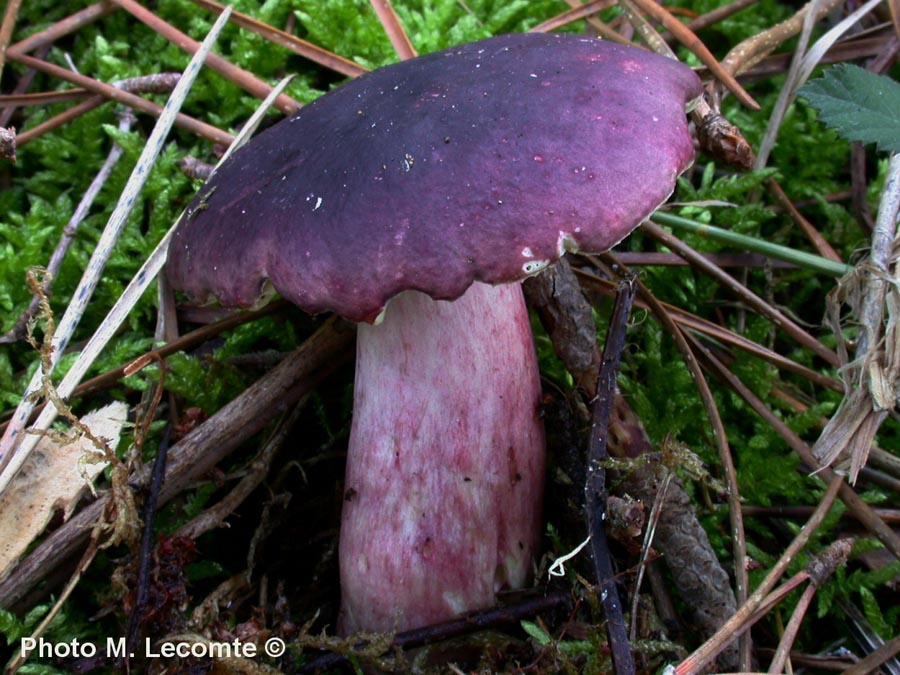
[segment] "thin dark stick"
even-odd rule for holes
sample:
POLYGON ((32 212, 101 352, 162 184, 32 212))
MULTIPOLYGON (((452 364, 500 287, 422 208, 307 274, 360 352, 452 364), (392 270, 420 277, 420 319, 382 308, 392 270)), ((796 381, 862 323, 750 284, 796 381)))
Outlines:
MULTIPOLYGON (((728 488, 729 520, 731 528, 734 563, 735 597, 739 607, 746 599, 749 587, 745 532, 740 510, 740 492, 734 463, 725 427, 708 383, 694 353, 695 349, 688 342, 691 333, 680 328, 654 295, 638 279, 637 284, 640 295, 662 327, 670 334, 693 380, 707 415, 728 488)), ((740 670, 745 671, 750 670, 750 641, 748 635, 741 639, 739 646, 740 670)), ((603 257, 605 265, 619 270, 622 266, 612 254, 607 252, 603 257)))
POLYGON ((165 479, 171 430, 170 424, 164 431, 157 452, 153 467, 144 510, 144 521, 142 539, 139 554, 139 568, 135 603, 129 618, 126 635, 127 653, 133 652, 136 646, 143 615, 147 604, 150 581, 151 565, 153 557, 154 539, 153 535, 155 518, 159 496, 165 479))
MULTIPOLYGON (((538 598, 528 599, 511 606, 477 611, 453 620, 407 631, 397 633, 391 643, 391 648, 409 649, 445 640, 501 624, 518 622, 524 618, 550 610, 570 605, 572 599, 570 593, 556 592, 538 598)), ((308 673, 336 667, 348 662, 350 654, 331 653, 316 658, 302 665, 296 673, 308 673)), ((369 641, 360 641, 354 648, 363 649, 369 645, 369 641)))
POLYGON ((592 416, 592 424, 588 446, 587 477, 584 491, 586 514, 599 596, 607 623, 607 633, 614 669, 617 675, 634 675, 635 667, 628 640, 628 632, 615 582, 615 577, 605 531, 606 507, 605 472, 601 463, 608 458, 607 440, 610 416, 616 389, 616 378, 624 345, 628 319, 636 292, 635 278, 628 278, 619 284, 615 304, 601 361, 592 416))
MULTIPOLYGON (((36 73, 33 69, 29 69, 17 79, 16 84, 12 92, 13 95, 26 93, 30 88, 36 73)), ((8 127, 17 109, 16 106, 5 104, 0 112, 0 127, 8 127)), ((38 58, 44 59, 50 47, 45 45, 39 51, 37 55, 38 58)))
MULTIPOLYGON (((794 506, 768 507, 756 505, 744 505, 741 510, 745 517, 756 518, 797 519, 808 518, 814 510, 814 506, 794 506)), ((900 524, 900 509, 891 509, 875 508, 873 512, 887 524, 892 525, 900 524)), ((849 511, 844 514, 845 518, 857 517, 849 511)))
POLYGON ((6 52, 13 32, 15 28, 21 3, 21 0, 9 0, 6 5, 2 22, 0 25, 0 75, 2 75, 6 59, 6 52))

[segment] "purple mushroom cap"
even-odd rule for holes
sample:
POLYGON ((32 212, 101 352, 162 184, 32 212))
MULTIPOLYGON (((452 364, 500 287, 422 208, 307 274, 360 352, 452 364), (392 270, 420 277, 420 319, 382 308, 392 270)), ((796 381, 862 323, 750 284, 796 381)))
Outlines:
POLYGON ((224 164, 198 196, 175 233, 169 252, 168 275, 174 286, 199 299, 215 298, 227 306, 254 306, 268 281, 284 297, 312 313, 330 309, 354 321, 373 321, 390 298, 404 290, 421 290, 437 300, 458 298, 474 280, 494 284, 516 281, 556 261, 567 250, 605 251, 617 243, 670 195, 675 179, 694 158, 685 115, 685 102, 700 95, 700 81, 685 65, 640 49, 573 35, 513 34, 468 44, 382 68, 344 84, 263 133, 224 164))

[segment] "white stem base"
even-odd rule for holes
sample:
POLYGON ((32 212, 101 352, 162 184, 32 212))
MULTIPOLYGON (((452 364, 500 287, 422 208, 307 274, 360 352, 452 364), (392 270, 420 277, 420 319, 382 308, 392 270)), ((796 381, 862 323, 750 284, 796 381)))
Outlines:
POLYGON ((349 447, 340 547, 342 603, 340 632, 403 630, 452 618, 460 613, 494 605, 497 590, 520 587, 528 580, 539 538, 544 476, 544 436, 539 414, 540 384, 528 316, 519 284, 492 287, 478 282, 455 302, 435 301, 420 292, 403 292, 389 303, 382 324, 359 326, 354 414, 349 447))

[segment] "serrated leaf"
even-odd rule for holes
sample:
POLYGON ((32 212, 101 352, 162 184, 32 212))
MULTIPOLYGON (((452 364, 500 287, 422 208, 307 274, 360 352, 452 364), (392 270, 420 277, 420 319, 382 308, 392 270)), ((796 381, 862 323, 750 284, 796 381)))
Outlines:
POLYGON ((845 139, 866 143, 876 143, 879 151, 900 152, 900 84, 886 76, 878 75, 856 66, 848 64, 840 64, 825 71, 822 77, 808 82, 798 93, 804 97, 819 111, 821 120, 836 130, 845 139))

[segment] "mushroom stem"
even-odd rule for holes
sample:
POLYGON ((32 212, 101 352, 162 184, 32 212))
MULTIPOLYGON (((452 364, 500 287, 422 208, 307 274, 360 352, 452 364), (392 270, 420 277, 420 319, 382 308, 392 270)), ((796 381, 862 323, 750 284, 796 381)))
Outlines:
POLYGON ((340 632, 404 630, 453 618, 460 613, 492 606, 498 590, 521 587, 528 579, 539 537, 544 476, 544 434, 539 415, 540 383, 528 317, 519 283, 497 286, 475 283, 457 301, 436 301, 417 291, 406 291, 390 301, 381 324, 359 326, 354 411, 349 447, 340 543, 342 602, 340 632))

